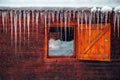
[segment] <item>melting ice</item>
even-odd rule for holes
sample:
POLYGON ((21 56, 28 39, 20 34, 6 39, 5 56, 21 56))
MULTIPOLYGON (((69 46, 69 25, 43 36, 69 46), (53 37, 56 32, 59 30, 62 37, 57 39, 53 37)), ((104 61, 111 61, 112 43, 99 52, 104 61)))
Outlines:
POLYGON ((113 10, 115 11, 114 18, 114 38, 116 35, 116 29, 117 31, 117 36, 120 37, 120 6, 117 7, 113 10), (117 24, 117 25, 116 26, 116 24, 117 24))
MULTIPOLYGON (((104 6, 106 7, 98 8, 94 7, 87 11, 85 9, 67 10, 46 10, 44 11, 40 10, 34 11, 36 10, 27 11, 29 10, 18 10, 2 11, 1 15, 2 19, 2 29, 4 33, 6 29, 7 31, 7 18, 10 17, 10 21, 11 39, 11 45, 15 45, 15 48, 18 49, 17 46, 17 42, 19 42, 19 46, 20 48, 23 41, 25 47, 26 43, 26 39, 27 41, 29 46, 29 41, 31 33, 30 30, 30 21, 32 21, 32 28, 33 26, 35 30, 36 28, 36 39, 38 39, 39 31, 39 24, 43 23, 44 21, 44 26, 46 27, 48 23, 49 25, 55 22, 60 23, 60 26, 63 27, 64 25, 65 40, 67 35, 66 30, 68 25, 69 26, 71 25, 66 23, 68 23, 72 22, 72 21, 77 23, 78 31, 80 27, 80 30, 84 29, 83 28, 83 24, 86 24, 90 25, 85 27, 89 29, 89 38, 91 34, 91 24, 100 24, 102 25, 103 23, 107 24, 108 22, 109 17, 108 15, 112 10, 112 8, 110 7, 104 6), (22 28, 23 30, 23 40, 22 37, 22 28), (17 41, 18 39, 19 37, 19 41, 17 41), (21 19, 22 19, 23 16, 23 21, 21 19), (22 26, 22 21, 23 23, 23 25, 22 26), (19 34, 19 35, 17 34, 18 32, 19 34), (16 22, 18 21, 19 23, 16 22), (26 38, 27 36, 27 40, 26 38), (7 15, 8 14, 10 15, 7 15), (42 21, 39 21, 40 20, 42 21)), ((114 26, 114 36, 120 37, 120 6, 114 9, 114 18, 113 16, 114 22, 113 21, 114 26)), ((58 40, 58 42, 63 43, 65 42, 62 42, 58 40)), ((62 28, 61 29, 61 33, 63 33, 62 30, 62 28)), ((69 42, 65 41, 67 45, 67 43, 69 42)), ((47 33, 45 33, 46 36, 47 33)), ((99 30, 98 26, 97 27, 99 30)), ((71 44, 73 43, 72 41, 71 44)), ((46 32, 46 30, 44 31, 46 32)), ((69 34, 71 34, 70 32, 69 34)))

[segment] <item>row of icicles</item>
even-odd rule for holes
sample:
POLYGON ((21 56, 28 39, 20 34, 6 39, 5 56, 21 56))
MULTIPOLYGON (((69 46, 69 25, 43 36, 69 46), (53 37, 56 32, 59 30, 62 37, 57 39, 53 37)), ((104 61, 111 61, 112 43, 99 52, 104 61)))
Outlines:
MULTIPOLYGON (((47 24, 49 25, 55 22, 62 23, 64 23, 65 29, 66 31, 67 23, 69 23, 75 21, 77 22, 78 26, 79 29, 81 23, 82 24, 88 24, 90 25, 94 23, 99 24, 107 24, 109 20, 110 17, 109 14, 110 13, 112 12, 112 9, 108 8, 109 9, 104 8, 106 9, 97 8, 93 8, 90 10, 66 10, 52 11, 48 10, 44 11, 36 10, 37 11, 29 10, 13 10, 5 11, 1 11, 2 21, 2 26, 3 32, 7 32, 7 19, 10 18, 10 23, 11 41, 11 45, 14 45, 15 47, 16 53, 18 48, 18 47, 16 46, 20 46, 21 48, 22 38, 24 39, 24 42, 26 38, 25 34, 27 33, 27 38, 28 36, 27 42, 29 47, 30 36, 31 32, 30 33, 31 24, 30 26, 30 21, 32 21, 32 27, 35 27, 36 29, 36 39, 38 39, 39 31, 39 24, 42 23, 43 23, 45 27, 47 24), (23 29, 24 36, 21 35, 22 31, 22 27, 24 30, 23 29), (23 17, 23 27, 21 20, 23 17), (18 42, 18 37, 19 37, 19 41, 18 42), (16 34, 19 33, 19 35, 16 34), (18 43, 20 44, 18 45, 17 43, 18 43), (19 28, 19 32, 18 30, 19 28), (27 28, 27 32, 26 31, 27 28), (31 19, 33 20, 30 20, 31 19), (42 21, 39 21, 40 20, 42 21)), ((114 37, 120 37, 120 32, 119 34, 120 26, 120 12, 115 12, 113 16, 114 37)), ((90 33, 92 32, 89 30, 89 34, 90 33)), ((88 28, 91 29, 91 26, 88 28)), ((25 46, 25 42, 24 43, 25 46)), ((62 24, 61 25, 62 27, 62 24)), ((46 33, 45 34, 46 36, 46 33)))

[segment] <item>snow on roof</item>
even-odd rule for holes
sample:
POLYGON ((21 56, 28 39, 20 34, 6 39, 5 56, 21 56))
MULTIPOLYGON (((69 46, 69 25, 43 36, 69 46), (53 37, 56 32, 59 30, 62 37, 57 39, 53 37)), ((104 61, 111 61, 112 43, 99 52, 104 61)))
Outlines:
POLYGON ((120 5, 120 0, 0 0, 0 7, 100 7, 105 6, 116 7, 120 5))

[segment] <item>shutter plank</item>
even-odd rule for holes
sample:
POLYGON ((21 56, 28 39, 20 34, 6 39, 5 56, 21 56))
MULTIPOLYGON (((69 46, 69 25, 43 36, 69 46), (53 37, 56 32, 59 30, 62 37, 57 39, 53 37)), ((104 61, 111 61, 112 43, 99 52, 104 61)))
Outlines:
MULTIPOLYGON (((102 29, 97 29, 95 28, 95 24, 91 26, 93 26, 91 29, 91 37, 89 34, 89 29, 85 29, 85 27, 83 30, 79 30, 83 32, 78 32, 78 54, 77 58, 81 60, 96 60, 105 61, 109 61, 110 59, 110 24, 104 25, 102 25, 102 29)), ((86 25, 83 25, 84 28, 86 25)), ((97 27, 97 24, 96 25, 97 27)), ((99 25, 100 27, 100 24, 99 25)))

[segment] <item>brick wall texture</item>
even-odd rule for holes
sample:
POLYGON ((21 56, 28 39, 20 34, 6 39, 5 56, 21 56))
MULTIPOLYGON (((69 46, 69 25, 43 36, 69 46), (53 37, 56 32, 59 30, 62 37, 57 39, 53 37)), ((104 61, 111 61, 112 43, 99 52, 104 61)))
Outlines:
MULTIPOLYGON (((17 44, 17 52, 15 52, 15 45, 11 46, 10 33, 10 29, 9 31, 10 26, 10 22, 8 19, 7 29, 7 33, 3 32, 2 29, 2 19, 0 14, 0 80, 120 80, 120 38, 116 37, 113 37, 113 35, 112 33, 111 35, 111 58, 110 62, 94 61, 76 60, 70 60, 50 61, 48 62, 44 61, 44 50, 45 28, 43 24, 39 24, 38 31, 38 39, 36 39, 36 29, 34 26, 33 27, 31 22, 30 27, 31 25, 30 32, 29 46, 28 48, 27 39, 27 32, 25 38, 26 41, 23 40, 23 38, 22 39, 21 46, 20 48, 19 45, 19 41, 17 44)), ((112 18, 111 21, 110 20, 112 27, 113 27, 112 18)), ((111 29, 111 30, 113 34, 113 30, 114 29, 111 29)), ((18 42, 19 40, 19 35, 18 37, 18 42)), ((23 37, 24 35, 22 34, 22 38, 23 37)), ((23 33, 23 29, 22 28, 22 32, 23 33)), ((18 33, 17 33, 18 35, 20 34, 18 33)))

